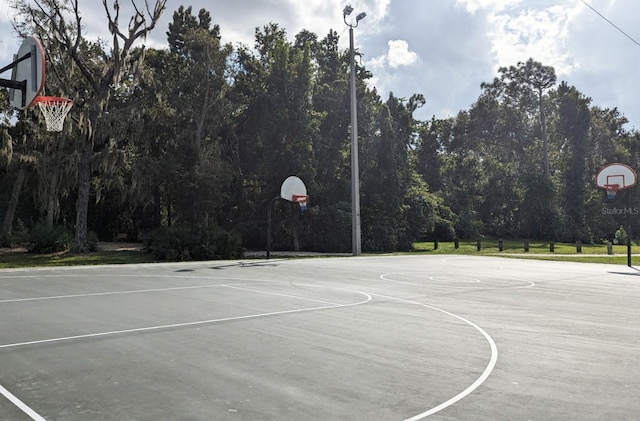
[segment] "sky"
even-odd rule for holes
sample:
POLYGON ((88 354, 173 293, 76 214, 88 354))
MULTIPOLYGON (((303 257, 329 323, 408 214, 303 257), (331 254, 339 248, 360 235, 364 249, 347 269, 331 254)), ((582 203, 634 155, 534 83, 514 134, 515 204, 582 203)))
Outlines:
MULTIPOLYGON (((606 108, 616 108, 630 121, 626 128, 640 130, 640 28, 637 24, 640 14, 640 1, 634 0, 306 0, 168 0, 164 17, 145 44, 155 48, 166 48, 166 32, 173 13, 181 5, 193 7, 194 14, 203 7, 209 11, 215 24, 220 25, 223 42, 253 46, 255 30, 273 21, 285 30, 291 42, 299 31, 307 28, 322 38, 331 30, 337 31, 343 48, 348 49, 348 27, 343 20, 342 10, 349 3, 354 9, 352 16, 364 11, 367 15, 355 30, 355 46, 362 55, 363 64, 375 75, 370 84, 386 99, 391 91, 396 97, 407 98, 416 93, 425 95, 426 104, 414 114, 420 120, 452 117, 462 110, 468 110, 481 93, 480 83, 490 82, 497 76, 499 67, 515 65, 531 58, 555 69, 558 81, 565 81, 593 100, 591 104, 606 108)), ((20 43, 11 29, 12 12, 9 7, 10 0, 0 0, 0 67, 9 64, 20 43)), ((108 39, 104 8, 95 0, 79 0, 87 37, 108 39)), ((130 4, 132 0, 120 0, 122 5, 130 4)))

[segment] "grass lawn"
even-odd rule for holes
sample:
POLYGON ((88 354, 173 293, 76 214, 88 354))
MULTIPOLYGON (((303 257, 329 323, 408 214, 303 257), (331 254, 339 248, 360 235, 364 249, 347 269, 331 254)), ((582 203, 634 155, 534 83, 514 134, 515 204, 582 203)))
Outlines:
POLYGON ((92 252, 85 254, 79 254, 67 252, 48 254, 33 254, 21 251, 12 251, 0 253, 0 268, 41 267, 64 266, 93 265, 137 263, 147 263, 154 262, 153 256, 142 251, 136 250, 128 250, 126 251, 106 251, 92 252))
MULTIPOLYGON (((559 243, 554 243, 554 253, 550 252, 550 244, 546 242, 529 242, 529 251, 525 253, 523 241, 509 240, 502 240, 503 248, 500 252, 498 240, 483 240, 479 251, 477 241, 461 241, 456 249, 454 242, 439 242, 437 249, 434 242, 425 242, 415 243, 411 254, 438 255, 451 254, 458 255, 493 256, 545 260, 587 262, 627 265, 627 246, 617 245, 612 246, 613 255, 608 255, 606 245, 584 244, 579 254, 575 244, 559 243)), ((1 249, 0 254, 0 268, 40 267, 94 265, 152 263, 156 261, 153 256, 141 250, 106 250, 84 254, 66 252, 42 255, 27 253, 22 249, 1 249)), ((640 254, 632 256, 632 265, 640 265, 640 254)), ((640 251, 640 246, 634 244, 631 252, 640 251)))
MULTIPOLYGON (((613 254, 609 256, 606 244, 582 244, 580 253, 575 243, 554 243, 554 252, 550 252, 550 243, 530 241, 528 251, 525 251, 523 240, 502 240, 503 248, 500 252, 498 240, 482 240, 479 251, 477 241, 460 241, 456 250, 454 242, 439 242, 437 249, 434 242, 426 242, 414 243, 414 252, 428 254, 485 255, 545 260, 587 262, 596 263, 627 264, 627 245, 612 245, 613 254)), ((640 264, 640 255, 632 255, 632 265, 640 264)), ((632 253, 640 253, 640 247, 632 243, 632 253)))

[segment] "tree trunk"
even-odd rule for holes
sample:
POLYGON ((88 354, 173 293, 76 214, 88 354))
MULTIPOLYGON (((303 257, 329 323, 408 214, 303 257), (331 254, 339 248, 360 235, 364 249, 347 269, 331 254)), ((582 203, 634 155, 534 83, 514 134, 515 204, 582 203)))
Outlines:
MULTIPOLYGON (((161 198, 161 191, 159 185, 156 184, 153 189, 153 225, 153 229, 157 228, 161 226, 161 205, 162 207, 161 198)), ((147 226, 143 228, 148 228, 147 226)))
POLYGON ((300 244, 298 232, 297 227, 293 226, 292 229, 293 249, 293 251, 297 251, 296 252, 300 251, 300 244))
POLYGON ((21 191, 26 175, 24 168, 20 166, 14 182, 12 191, 3 223, 2 228, 2 232, 0 236, 0 241, 2 246, 11 246, 10 241, 12 230, 13 221, 18 204, 21 191))
POLYGON ((78 176, 78 195, 76 205, 76 221, 75 244, 74 251, 80 252, 84 252, 88 251, 88 223, 88 209, 90 194, 91 164, 93 153, 93 137, 92 130, 90 129, 79 161, 78 176))
POLYGON ((52 176, 50 180, 50 188, 48 192, 47 204, 46 213, 46 226, 50 228, 53 227, 56 211, 56 206, 57 202, 56 195, 57 190, 56 188, 57 180, 57 176, 52 176))
POLYGON ((549 155, 547 134, 546 119, 544 107, 543 94, 542 89, 539 89, 538 93, 539 95, 539 110, 540 116, 541 134, 543 146, 544 173, 546 178, 550 178, 550 170, 549 155))

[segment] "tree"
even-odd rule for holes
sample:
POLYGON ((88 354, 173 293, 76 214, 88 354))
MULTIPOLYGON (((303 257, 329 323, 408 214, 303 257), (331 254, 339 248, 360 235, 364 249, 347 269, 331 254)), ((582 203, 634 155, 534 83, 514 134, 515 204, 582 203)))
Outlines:
POLYGON ((197 29, 201 29, 214 38, 220 39, 220 28, 218 24, 211 27, 212 20, 210 14, 207 10, 203 9, 199 11, 197 20, 192 13, 192 7, 190 6, 185 9, 184 6, 180 6, 173 14, 173 20, 169 25, 169 31, 166 33, 170 51, 175 54, 184 57, 188 56, 187 39, 188 33, 197 29))
POLYGON ((556 134, 559 145, 559 150, 564 152, 561 167, 562 175, 561 192, 560 197, 563 203, 567 236, 575 240, 590 241, 589 227, 586 221, 585 209, 584 205, 587 197, 587 174, 586 170, 587 152, 590 148, 590 114, 589 105, 591 100, 580 93, 575 87, 569 86, 566 82, 562 82, 557 89, 557 111, 556 134))
POLYGON ((427 184, 431 192, 437 192, 441 190, 442 186, 442 157, 446 149, 446 145, 449 140, 449 134, 453 123, 453 119, 439 120, 434 117, 430 121, 419 124, 417 131, 418 137, 416 148, 416 157, 415 168, 427 184))
POLYGON ((95 134, 99 118, 108 106, 112 87, 135 73, 135 68, 142 62, 144 50, 140 49, 135 56, 131 54, 134 43, 148 34, 155 26, 165 8, 166 0, 156 0, 152 8, 146 3, 144 8, 139 7, 133 2, 134 13, 125 29, 120 26, 120 5, 118 0, 114 0, 111 6, 107 0, 102 0, 109 30, 112 36, 111 52, 102 52, 98 60, 87 51, 97 46, 86 41, 83 36, 82 14, 79 8, 78 0, 17 0, 15 6, 23 21, 17 23, 16 28, 23 35, 33 32, 42 40, 47 51, 59 51, 66 59, 60 62, 49 62, 53 72, 67 82, 73 82, 65 76, 79 72, 88 90, 83 91, 72 85, 67 85, 70 91, 66 93, 74 99, 82 114, 79 125, 84 137, 81 147, 78 171, 78 193, 76 209, 75 238, 75 249, 79 251, 87 251, 87 220, 91 187, 92 163, 96 139, 95 134))
POLYGON ((544 93, 556 83, 555 69, 530 59, 526 62, 518 62, 516 66, 503 67, 499 68, 500 78, 496 78, 492 84, 483 83, 482 87, 489 93, 502 98, 506 102, 525 110, 533 105, 537 108, 540 133, 542 144, 543 166, 543 172, 546 177, 550 177, 550 164, 547 134, 546 113, 544 105, 544 93))
MULTIPOLYGON (((238 75, 235 83, 236 95, 247 104, 239 106, 236 118, 240 164, 243 181, 243 207, 246 212, 243 219, 255 229, 264 222, 264 210, 272 198, 276 195, 283 180, 290 175, 296 175, 305 181, 314 179, 313 146, 318 130, 318 117, 313 111, 311 103, 313 73, 310 43, 305 41, 299 48, 286 41, 286 33, 274 23, 256 30, 255 53, 243 47, 239 50, 237 58, 238 75)), ((297 233, 291 231, 293 239, 297 233)))
POLYGON ((220 29, 218 25, 211 26, 211 16, 203 9, 199 11, 198 19, 190 18, 190 7, 182 15, 174 12, 174 22, 170 25, 169 40, 172 51, 176 51, 176 82, 170 99, 177 112, 174 119, 175 135, 182 149, 178 179, 182 182, 175 184, 176 211, 182 218, 182 223, 194 226, 214 226, 229 219, 229 210, 237 204, 236 195, 232 193, 232 184, 237 181, 237 173, 230 168, 234 153, 230 137, 232 122, 231 115, 235 107, 230 99, 231 89, 228 81, 234 77, 228 64, 233 52, 232 45, 220 43, 220 29), (171 43, 179 27, 180 33, 176 38, 181 40, 179 45, 171 43), (192 23, 178 25, 183 19, 192 23), (184 189, 184 185, 191 185, 190 189, 184 189))

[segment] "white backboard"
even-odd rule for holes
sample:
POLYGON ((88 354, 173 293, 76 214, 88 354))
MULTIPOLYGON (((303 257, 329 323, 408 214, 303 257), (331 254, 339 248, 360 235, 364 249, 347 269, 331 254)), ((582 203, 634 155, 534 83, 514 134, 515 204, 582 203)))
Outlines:
POLYGON ((293 198, 295 196, 307 196, 307 190, 305 185, 300 178, 294 176, 290 176, 282 182, 280 197, 283 199, 290 201, 294 201, 293 198))
POLYGON ((618 190, 630 187, 636 184, 637 180, 637 174, 632 168, 624 164, 614 163, 606 166, 599 171, 596 177, 596 183, 599 188, 608 188, 605 186, 617 185, 618 190))
POLYGON ((10 102, 13 107, 20 109, 29 108, 34 102, 35 97, 39 95, 44 87, 45 79, 45 54, 40 41, 32 37, 28 37, 22 43, 13 61, 20 60, 13 69, 11 79, 18 82, 26 81, 26 91, 23 100, 23 92, 19 89, 9 89, 10 102))

